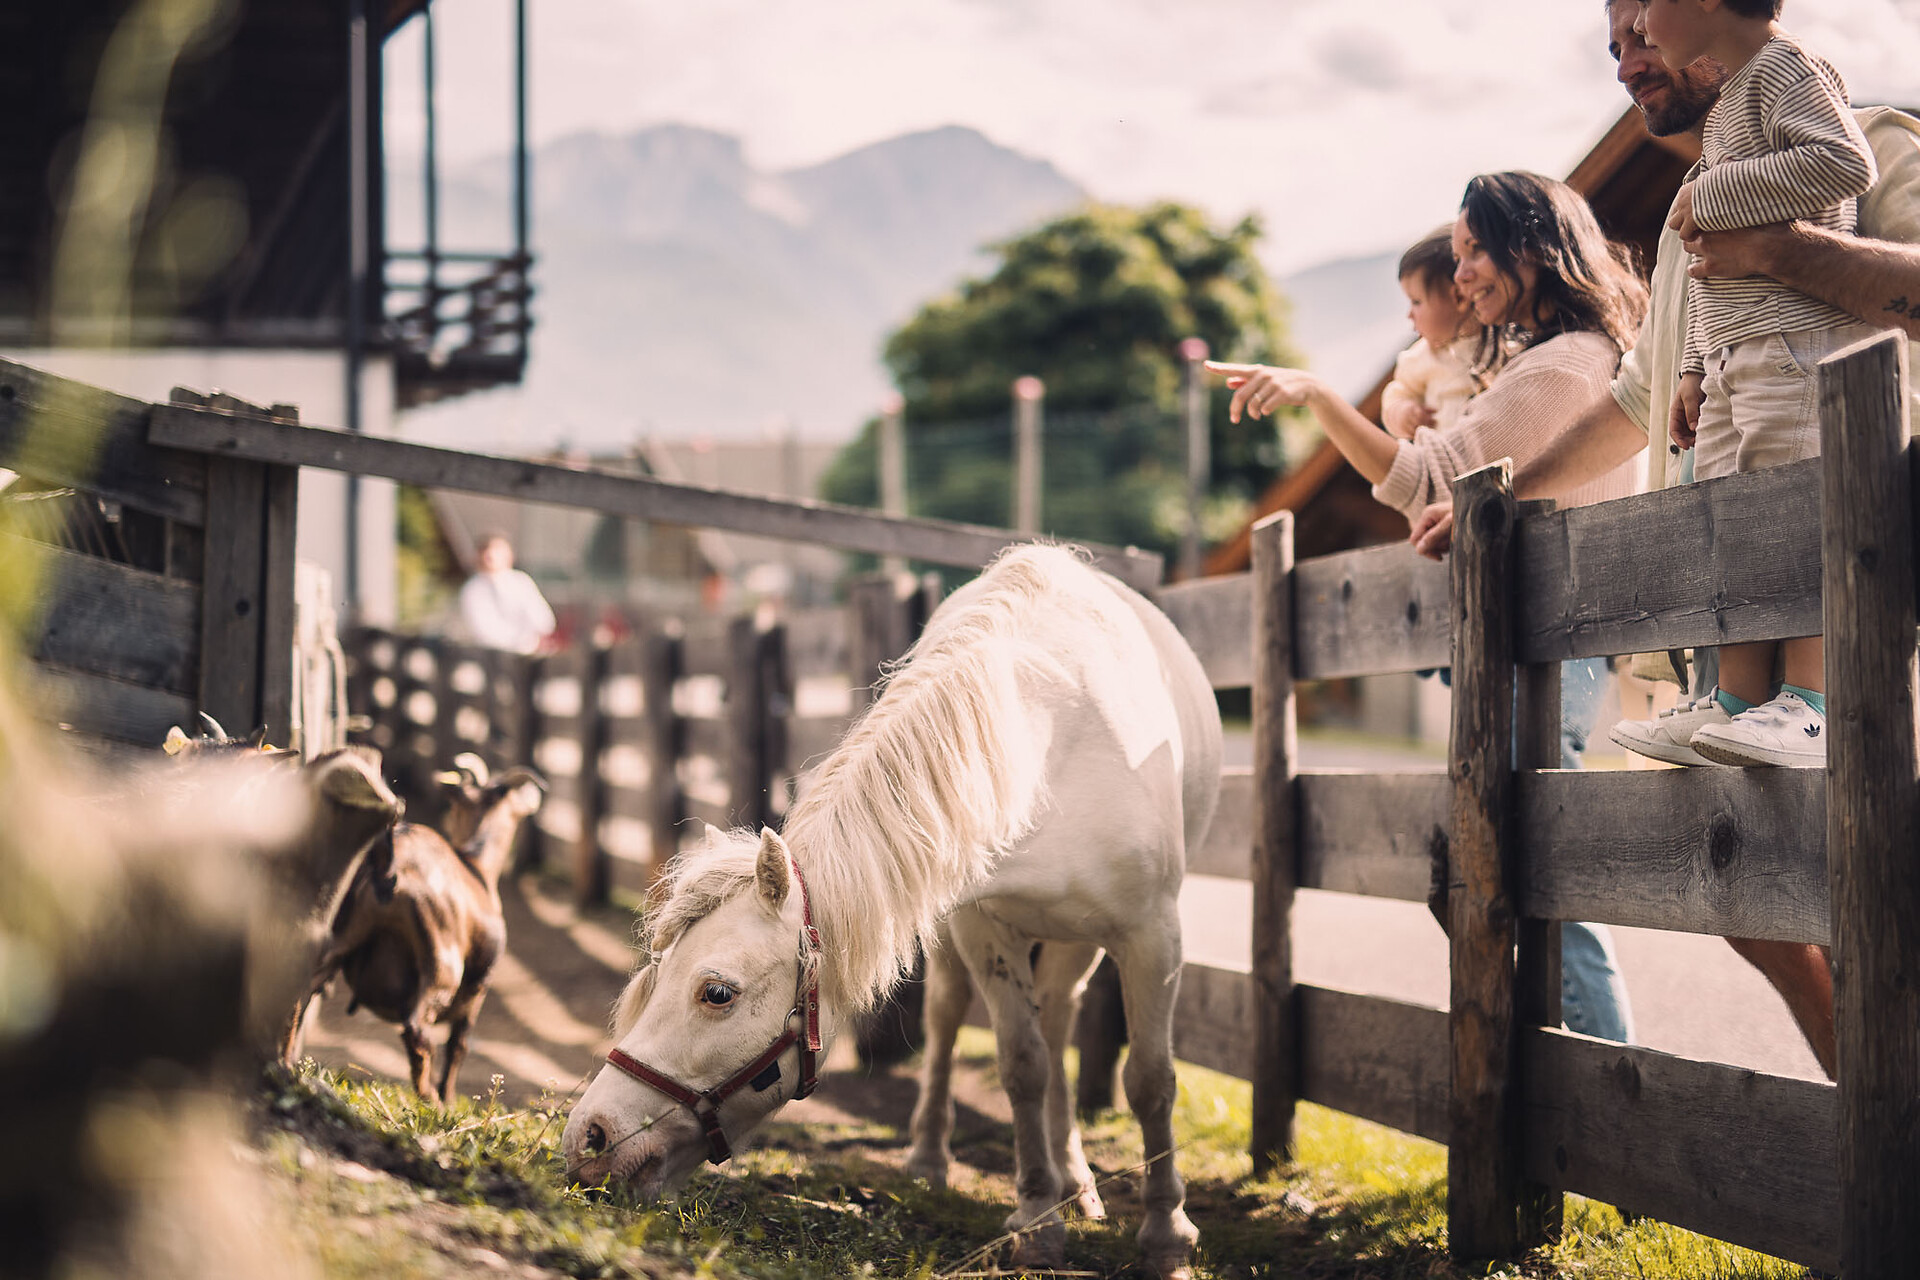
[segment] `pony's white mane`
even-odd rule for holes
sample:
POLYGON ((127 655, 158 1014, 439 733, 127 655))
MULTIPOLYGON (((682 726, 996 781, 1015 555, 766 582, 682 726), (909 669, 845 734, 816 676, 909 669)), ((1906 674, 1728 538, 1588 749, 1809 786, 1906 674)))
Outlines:
MULTIPOLYGON (((1033 623, 1038 612, 1087 614, 1084 581, 1090 570, 1074 550, 1026 545, 1000 555, 964 598, 954 601, 886 679, 878 699, 827 759, 785 822, 785 838, 809 885, 815 917, 827 946, 821 973, 823 997, 839 1006, 866 1007, 881 997, 912 961, 915 941, 930 941, 937 922, 1032 825, 1043 794, 1044 759, 1020 692, 1023 674, 1063 672, 1033 623)), ((759 843, 758 834, 741 830, 676 858, 647 921, 648 949, 657 957, 696 921, 752 883, 759 843)), ((630 986, 615 1015, 617 1034, 631 1026, 648 994, 643 976, 630 986)))

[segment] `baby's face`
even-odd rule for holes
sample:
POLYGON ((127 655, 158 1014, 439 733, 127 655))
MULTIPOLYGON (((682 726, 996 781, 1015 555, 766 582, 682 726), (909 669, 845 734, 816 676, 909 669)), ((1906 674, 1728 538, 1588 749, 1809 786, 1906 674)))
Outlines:
POLYGON ((1465 313, 1455 289, 1450 282, 1432 287, 1418 274, 1411 274, 1400 278, 1400 285, 1409 302, 1408 317, 1418 335, 1436 350, 1451 344, 1464 329, 1465 313))

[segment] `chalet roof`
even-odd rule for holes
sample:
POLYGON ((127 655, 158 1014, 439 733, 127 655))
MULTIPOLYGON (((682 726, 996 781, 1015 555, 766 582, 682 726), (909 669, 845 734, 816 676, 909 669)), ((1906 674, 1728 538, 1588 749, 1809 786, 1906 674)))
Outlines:
MULTIPOLYGON (((1650 266, 1662 224, 1683 176, 1698 157, 1698 140, 1690 136, 1657 138, 1647 133, 1640 110, 1629 106, 1567 177, 1567 182, 1588 199, 1602 227, 1611 238, 1635 248, 1641 263, 1650 266)), ((1242 572, 1249 565, 1252 521, 1284 509, 1304 516, 1315 504, 1364 483, 1332 443, 1325 440, 1315 452, 1262 493, 1253 517, 1232 537, 1210 549, 1202 569, 1208 575, 1242 572)), ((1353 526, 1345 546, 1363 545, 1405 535, 1405 521, 1396 513, 1379 506, 1388 518, 1384 525, 1372 517, 1353 526)), ((1395 352, 1387 355, 1386 367, 1358 408, 1369 420, 1379 421, 1382 393, 1391 376, 1395 352)), ((1301 548, 1298 555, 1320 554, 1301 548)))

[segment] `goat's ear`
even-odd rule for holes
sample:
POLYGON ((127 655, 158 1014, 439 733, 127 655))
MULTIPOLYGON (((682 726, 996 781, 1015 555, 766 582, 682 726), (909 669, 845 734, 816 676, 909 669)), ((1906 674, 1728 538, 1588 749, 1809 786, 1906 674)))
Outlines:
POLYGON ((787 847, 781 837, 770 828, 763 828, 761 842, 756 865, 756 883, 763 900, 777 913, 785 901, 791 889, 791 869, 787 847))

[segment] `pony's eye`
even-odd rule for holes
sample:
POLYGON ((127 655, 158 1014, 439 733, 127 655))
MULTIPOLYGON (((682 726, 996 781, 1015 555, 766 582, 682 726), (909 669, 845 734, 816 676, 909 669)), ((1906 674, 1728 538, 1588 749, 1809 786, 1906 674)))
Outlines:
POLYGON ((725 1007, 731 1003, 736 994, 733 988, 722 982, 709 980, 703 986, 700 997, 701 1003, 714 1007, 725 1007))

